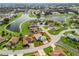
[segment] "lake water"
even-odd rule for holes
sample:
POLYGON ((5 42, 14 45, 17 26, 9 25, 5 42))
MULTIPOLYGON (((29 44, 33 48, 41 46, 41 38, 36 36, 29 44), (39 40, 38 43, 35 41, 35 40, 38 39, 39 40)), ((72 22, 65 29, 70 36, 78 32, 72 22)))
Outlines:
POLYGON ((22 22, 26 20, 27 20, 27 18, 26 14, 23 14, 22 16, 13 22, 9 25, 7 27, 8 30, 15 32, 20 32, 20 28, 19 27, 22 22))

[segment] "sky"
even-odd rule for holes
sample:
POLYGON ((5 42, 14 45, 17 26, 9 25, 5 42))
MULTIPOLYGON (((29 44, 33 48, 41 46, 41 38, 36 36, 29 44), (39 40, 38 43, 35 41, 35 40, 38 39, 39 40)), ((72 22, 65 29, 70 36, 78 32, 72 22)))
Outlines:
POLYGON ((70 6, 75 5, 79 5, 79 3, 73 4, 75 3, 70 4, 72 3, 0 3, 0 7, 14 7, 12 8, 19 7, 24 7, 25 5, 28 6, 32 7, 35 6, 42 6, 46 7, 51 6, 70 6))
POLYGON ((79 3, 79 0, 0 0, 0 3, 79 3))

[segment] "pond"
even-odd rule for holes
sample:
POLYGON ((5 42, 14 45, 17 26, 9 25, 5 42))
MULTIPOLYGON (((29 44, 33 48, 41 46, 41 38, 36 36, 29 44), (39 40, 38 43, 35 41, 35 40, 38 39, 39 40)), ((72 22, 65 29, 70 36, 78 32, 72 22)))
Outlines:
POLYGON ((24 13, 21 17, 14 21, 9 25, 5 28, 7 29, 14 32, 20 32, 20 25, 23 21, 27 20, 27 15, 25 14, 24 13))
POLYGON ((52 20, 53 20, 61 22, 65 22, 67 20, 65 19, 72 16, 53 16, 49 18, 52 20))

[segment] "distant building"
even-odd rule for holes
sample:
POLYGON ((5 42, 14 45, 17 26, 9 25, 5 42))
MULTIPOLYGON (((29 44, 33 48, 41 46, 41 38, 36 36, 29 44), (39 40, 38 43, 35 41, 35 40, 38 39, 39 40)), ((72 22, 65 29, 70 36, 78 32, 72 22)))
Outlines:
POLYGON ((72 16, 71 19, 79 19, 79 16, 72 16))

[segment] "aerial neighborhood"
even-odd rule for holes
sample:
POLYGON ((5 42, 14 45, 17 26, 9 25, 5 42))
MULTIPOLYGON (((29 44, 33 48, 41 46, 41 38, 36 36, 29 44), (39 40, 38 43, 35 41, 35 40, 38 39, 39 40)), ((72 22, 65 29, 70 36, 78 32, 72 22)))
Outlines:
POLYGON ((53 3, 49 4, 50 3, 38 3, 40 4, 34 3, 15 3, 11 4, 6 3, 2 3, 1 5, 0 3, 0 56, 79 56, 79 4, 71 3, 70 4, 66 3, 56 3, 58 4, 53 3))

